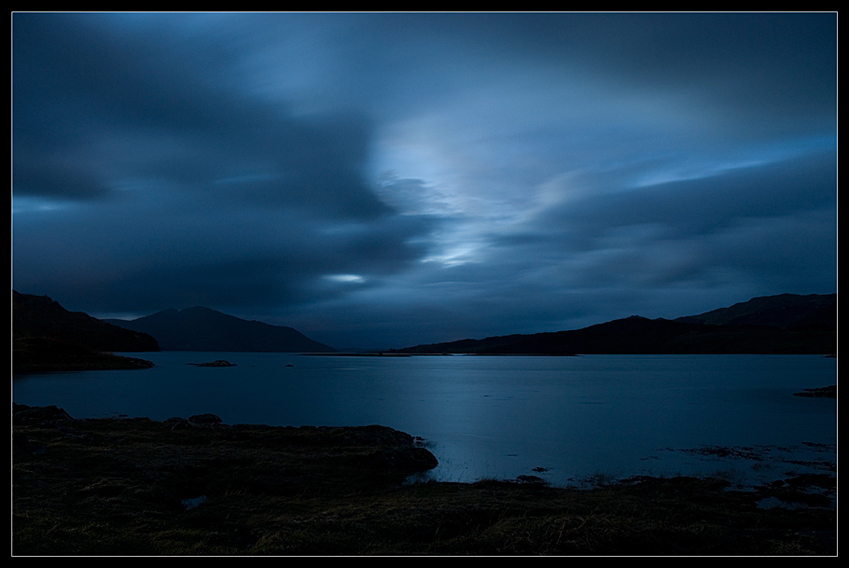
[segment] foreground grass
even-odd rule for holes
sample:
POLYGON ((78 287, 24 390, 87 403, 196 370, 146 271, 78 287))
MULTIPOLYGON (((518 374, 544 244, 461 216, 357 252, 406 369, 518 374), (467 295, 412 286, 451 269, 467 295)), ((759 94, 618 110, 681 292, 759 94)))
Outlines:
MULTIPOLYGON (((14 431, 13 507, 13 555, 831 555, 836 554, 836 512, 826 498, 797 490, 792 483, 745 493, 730 492, 720 480, 685 478, 649 478, 586 490, 555 488, 533 483, 487 481, 469 484, 431 482, 408 486, 402 482, 411 473, 434 467, 432 454, 415 446, 410 436, 387 428, 275 428, 260 426, 225 426, 208 417, 160 422, 143 419, 72 420, 60 410, 16 407, 14 431), (803 509, 759 509, 756 502, 769 494, 808 504, 803 509)), ((817 485, 833 485, 833 478, 807 479, 817 485)))

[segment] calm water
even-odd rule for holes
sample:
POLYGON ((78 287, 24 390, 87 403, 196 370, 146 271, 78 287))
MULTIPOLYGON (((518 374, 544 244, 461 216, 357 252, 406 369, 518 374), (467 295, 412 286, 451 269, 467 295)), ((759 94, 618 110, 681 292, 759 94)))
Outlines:
POLYGON ((794 472, 830 471, 836 460, 836 400, 796 397, 793 392, 836 383, 836 359, 817 356, 695 355, 678 356, 482 357, 471 356, 393 357, 307 356, 284 354, 163 352, 142 354, 157 365, 149 370, 41 374, 13 380, 14 402, 31 405, 58 405, 77 418, 123 415, 160 419, 204 413, 216 413, 227 423, 259 423, 277 425, 386 425, 422 438, 441 463, 429 476, 442 480, 471 481, 486 477, 507 479, 534 474, 556 485, 577 485, 594 478, 618 478, 634 475, 719 474, 742 484, 782 478, 794 472), (223 358, 238 365, 230 368, 206 368, 187 365, 223 358), (718 457, 719 449, 736 450, 731 456, 718 457))

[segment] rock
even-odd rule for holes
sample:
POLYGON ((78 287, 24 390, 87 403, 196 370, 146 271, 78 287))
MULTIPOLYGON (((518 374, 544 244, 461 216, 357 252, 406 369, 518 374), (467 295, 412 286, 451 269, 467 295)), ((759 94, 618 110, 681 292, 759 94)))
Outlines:
POLYGON ((32 407, 25 405, 13 403, 13 420, 15 424, 28 424, 51 423, 64 422, 73 420, 71 416, 63 409, 59 408, 54 405, 43 407, 32 407))
POLYGON ((186 510, 190 510, 199 506, 207 501, 207 498, 204 494, 196 498, 185 499, 181 500, 182 505, 186 510))
POLYGON ((545 480, 537 476, 531 475, 520 475, 516 478, 519 482, 523 483, 544 484, 545 480))
POLYGON ((809 397, 836 398, 837 385, 831 385, 829 386, 810 389, 804 389, 802 392, 794 393, 794 396, 809 397))
POLYGON ((188 421, 193 424, 222 424, 222 419, 218 416, 214 414, 208 413, 206 414, 194 415, 189 417, 188 421))
POLYGON ((236 364, 225 360, 217 360, 212 362, 200 363, 188 363, 191 365, 202 367, 229 367, 236 366, 236 364))

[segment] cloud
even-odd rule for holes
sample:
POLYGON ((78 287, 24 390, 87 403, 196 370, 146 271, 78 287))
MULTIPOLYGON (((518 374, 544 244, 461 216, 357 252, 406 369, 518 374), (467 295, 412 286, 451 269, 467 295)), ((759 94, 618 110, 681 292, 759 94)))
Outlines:
POLYGON ((232 87, 224 88, 207 78, 224 75, 220 64, 200 49, 187 49, 172 36, 132 33, 118 38, 81 15, 50 16, 23 14, 15 18, 14 104, 16 193, 71 198, 99 196, 128 182, 164 180, 179 190, 210 194, 211 199, 244 200, 266 206, 301 206, 315 213, 348 216, 375 216, 389 212, 366 186, 361 174, 368 149, 368 122, 347 112, 304 118, 287 114, 285 107, 250 98, 232 87), (59 178, 70 178, 70 183, 49 183, 59 178))
POLYGON ((13 285, 22 292, 49 294, 70 308, 95 313, 146 313, 201 304, 245 317, 294 326, 331 344, 399 346, 478 335, 563 329, 636 313, 667 317, 695 313, 770 292, 834 292, 836 277, 836 14, 527 14, 213 13, 83 14, 17 13, 13 15, 13 285))

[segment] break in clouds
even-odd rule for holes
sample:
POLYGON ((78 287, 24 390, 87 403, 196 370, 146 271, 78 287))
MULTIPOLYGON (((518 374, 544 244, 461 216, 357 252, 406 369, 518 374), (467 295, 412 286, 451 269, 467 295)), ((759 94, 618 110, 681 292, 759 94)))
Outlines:
POLYGON ((706 311, 764 294, 836 292, 836 14, 65 14, 13 13, 13 287, 20 292, 49 295, 67 308, 96 315, 136 317, 164 309, 203 305, 245 318, 292 326, 335 347, 396 347, 468 337, 569 329, 626 316, 673 317, 706 311))

